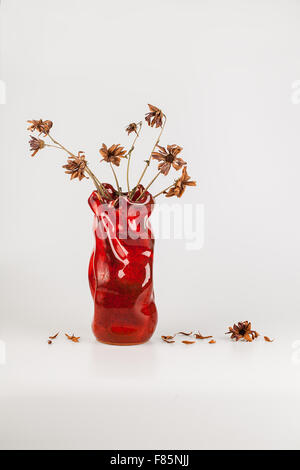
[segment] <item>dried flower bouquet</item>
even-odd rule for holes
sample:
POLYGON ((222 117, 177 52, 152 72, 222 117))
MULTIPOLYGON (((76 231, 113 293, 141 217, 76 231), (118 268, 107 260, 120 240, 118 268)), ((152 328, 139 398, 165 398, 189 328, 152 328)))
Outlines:
POLYGON ((52 131, 53 123, 49 120, 30 120, 28 130, 32 132, 36 131, 39 133, 38 137, 31 135, 30 144, 31 156, 35 156, 40 151, 48 147, 59 149, 67 153, 68 157, 67 163, 63 166, 65 173, 70 175, 71 180, 78 178, 79 181, 85 178, 91 178, 96 188, 99 199, 108 202, 120 196, 127 195, 128 199, 137 202, 142 202, 143 196, 160 175, 167 176, 172 168, 176 171, 182 170, 181 176, 172 183, 155 195, 154 199, 161 195, 168 197, 174 196, 178 197, 182 196, 187 186, 196 186, 196 182, 192 181, 187 172, 187 164, 179 155, 183 148, 175 144, 164 146, 159 145, 161 137, 165 127, 167 118, 163 111, 157 107, 149 104, 149 112, 146 113, 145 120, 150 127, 161 128, 151 153, 149 159, 145 161, 145 166, 141 175, 136 185, 132 189, 130 186, 130 165, 133 152, 135 148, 135 144, 140 135, 142 127, 142 121, 135 123, 131 123, 125 128, 128 135, 133 134, 134 136, 132 144, 128 152, 119 144, 111 145, 109 148, 104 142, 99 150, 101 156, 101 160, 109 164, 111 168, 115 182, 117 191, 115 195, 108 188, 106 183, 101 182, 90 168, 84 152, 80 151, 76 154, 69 150, 52 136, 52 131), (119 167, 122 159, 127 159, 127 165, 126 175, 127 185, 127 192, 122 192, 116 172, 114 167, 119 167), (156 160, 158 163, 157 173, 144 188, 141 184, 152 160, 156 160))

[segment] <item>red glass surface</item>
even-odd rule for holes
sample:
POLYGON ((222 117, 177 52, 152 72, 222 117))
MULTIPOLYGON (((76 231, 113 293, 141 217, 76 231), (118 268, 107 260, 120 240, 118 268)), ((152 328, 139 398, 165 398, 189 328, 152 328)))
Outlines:
POLYGON ((157 313, 154 298, 152 273, 153 263, 154 240, 148 218, 152 212, 154 201, 150 193, 146 192, 137 203, 136 199, 140 196, 144 189, 140 184, 132 201, 129 201, 126 195, 118 196, 114 188, 108 184, 103 185, 113 198, 113 201, 106 200, 100 201, 96 191, 92 193, 89 199, 89 204, 95 214, 94 221, 95 247, 90 260, 89 269, 89 279, 91 291, 94 301, 94 316, 92 328, 97 340, 105 343, 121 345, 139 344, 149 340, 155 329, 157 321, 157 313))

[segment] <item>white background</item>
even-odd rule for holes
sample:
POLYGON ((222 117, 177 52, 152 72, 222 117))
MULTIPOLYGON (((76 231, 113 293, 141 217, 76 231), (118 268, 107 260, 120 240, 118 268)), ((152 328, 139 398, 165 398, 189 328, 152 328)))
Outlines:
MULTIPOLYGON (((0 365, 1 399, 0 447, 7 448, 299 448, 299 371, 295 342, 300 339, 299 238, 300 105, 293 95, 293 83, 300 78, 300 1, 226 1, 166 0, 138 1, 54 0, 43 2, 36 0, 2 0, 0 12, 0 79, 6 82, 6 104, 0 105, 1 137, 1 304, 0 339, 6 343, 6 364, 0 365), (186 251, 184 240, 157 240, 155 258, 155 291, 159 317, 158 330, 148 345, 123 349, 96 344, 89 327, 94 312, 87 281, 87 266, 93 242, 91 234, 92 214, 86 202, 92 187, 90 181, 69 182, 61 167, 65 162, 65 155, 54 150, 41 152, 31 160, 25 120, 42 118, 54 120, 53 135, 73 151, 85 150, 92 168, 103 181, 112 181, 109 168, 99 167, 99 149, 102 143, 131 145, 124 129, 128 123, 142 119, 148 102, 161 107, 169 117, 162 143, 183 145, 182 157, 188 161, 189 172, 199 185, 188 190, 181 202, 205 205, 205 244, 200 251, 186 251), (234 321, 250 319, 258 331, 276 338, 276 342, 232 345, 222 334, 234 321), (169 334, 179 329, 197 329, 216 336, 216 345, 160 345, 159 334, 169 334), (46 337, 59 329, 82 336, 80 345, 60 341, 48 348, 46 337), (77 415, 80 425, 73 424, 77 415)), ((146 128, 132 160, 132 181, 139 176, 158 131, 146 128)), ((125 186, 124 165, 119 172, 125 186)), ((158 181, 153 191, 163 187, 158 181)))

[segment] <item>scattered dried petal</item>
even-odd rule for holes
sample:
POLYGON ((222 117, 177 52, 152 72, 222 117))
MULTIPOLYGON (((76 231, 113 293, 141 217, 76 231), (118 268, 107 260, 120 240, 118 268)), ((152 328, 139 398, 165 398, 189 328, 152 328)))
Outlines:
POLYGON ((182 343, 189 345, 190 344, 194 344, 195 342, 196 341, 191 341, 183 340, 182 343))
POLYGON ((171 343, 175 343, 174 339, 173 341, 174 336, 161 336, 161 338, 164 342, 171 343))
POLYGON ((196 339, 206 339, 213 338, 213 336, 204 336, 199 333, 201 332, 198 332, 198 333, 194 335, 196 339))
POLYGON ((211 340, 207 343, 211 344, 215 344, 217 342, 215 340, 211 340))
POLYGON ((264 337, 265 341, 268 342, 273 342, 274 340, 275 339, 271 340, 269 337, 265 336, 264 337))
POLYGON ((48 340, 48 343, 49 345, 53 343, 52 342, 51 340, 48 340))
POLYGON ((49 336, 49 339, 55 339, 59 334, 59 332, 58 332, 53 336, 49 336))
POLYGON ((71 336, 67 334, 64 335, 70 340, 77 343, 79 342, 80 337, 75 337, 74 334, 71 336))
POLYGON ((189 333, 181 331, 176 334, 181 334, 187 336, 189 336, 193 333, 191 332, 189 333))

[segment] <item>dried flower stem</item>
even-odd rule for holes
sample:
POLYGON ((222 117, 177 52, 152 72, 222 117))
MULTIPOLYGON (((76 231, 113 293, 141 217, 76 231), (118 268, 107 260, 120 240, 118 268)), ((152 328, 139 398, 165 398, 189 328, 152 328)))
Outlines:
POLYGON ((127 155, 128 162, 127 165, 127 183, 128 195, 130 194, 130 190, 129 175, 130 163, 131 155, 135 147, 135 144, 139 136, 142 126, 142 121, 141 121, 137 124, 139 125, 139 129, 136 133, 136 135, 134 139, 131 147, 127 155))
POLYGON ((154 198, 154 199, 165 192, 169 189, 174 186, 175 183, 173 183, 173 184, 169 186, 152 197, 154 198))
POLYGON ((142 198, 142 197, 148 189, 151 186, 161 173, 160 170, 156 175, 150 182, 146 187, 139 197, 138 197, 136 201, 137 201, 142 198))
POLYGON ((45 146, 53 148, 61 149, 61 147, 54 145, 49 144, 45 144, 45 146))
POLYGON ((164 122, 161 128, 161 130, 155 143, 150 155, 149 160, 146 161, 146 165, 138 181, 136 186, 132 192, 132 193, 130 196, 131 199, 134 195, 136 191, 137 186, 140 184, 150 164, 152 158, 152 154, 159 143, 160 141, 160 139, 166 124, 167 118, 165 114, 163 114, 164 118, 164 122))
POLYGON ((60 148, 68 153, 71 157, 76 158, 76 156, 71 152, 67 149, 61 144, 54 139, 50 134, 49 132, 48 135, 48 136, 54 144, 58 145, 59 147, 60 148))
POLYGON ((111 162, 110 161, 110 166, 112 170, 115 180, 117 187, 118 193, 120 196, 121 192, 121 188, 120 188, 118 180, 115 172, 111 162))
MULTIPOLYGON (((94 183, 98 192, 99 196, 105 196, 109 198, 110 199, 112 199, 110 195, 96 177, 87 165, 85 170, 88 175, 90 176, 94 183)), ((72 158, 76 158, 76 156, 70 151, 57 141, 48 133, 48 136, 54 144, 57 144, 55 146, 51 146, 62 150, 63 150, 69 154, 72 158)))

